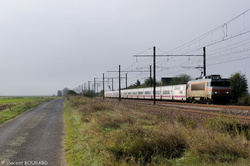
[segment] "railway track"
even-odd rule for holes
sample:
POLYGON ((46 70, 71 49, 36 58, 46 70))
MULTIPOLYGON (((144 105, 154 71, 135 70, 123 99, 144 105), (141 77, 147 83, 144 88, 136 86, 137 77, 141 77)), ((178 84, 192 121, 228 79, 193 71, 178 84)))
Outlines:
MULTIPOLYGON (((148 100, 139 100, 123 99, 122 102, 129 105, 135 104, 144 107, 148 107, 148 108, 156 110, 156 109, 160 109, 165 112, 171 111, 182 112, 188 113, 205 115, 210 116, 220 116, 245 120, 250 121, 250 108, 249 106, 245 106, 225 105, 215 105, 197 104, 187 103, 175 102, 161 101, 157 101, 155 105, 154 105, 152 101, 148 100)), ((115 100, 113 99, 108 99, 111 100, 115 100)))

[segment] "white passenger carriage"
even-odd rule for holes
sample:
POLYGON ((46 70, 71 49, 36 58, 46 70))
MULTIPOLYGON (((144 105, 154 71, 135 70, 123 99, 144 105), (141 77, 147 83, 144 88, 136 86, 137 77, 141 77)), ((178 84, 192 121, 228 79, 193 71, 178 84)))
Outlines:
POLYGON ((143 88, 139 88, 138 90, 137 88, 137 98, 142 99, 144 99, 144 89, 143 88))
MULTIPOLYGON (((157 100, 182 101, 193 102, 213 103, 216 102, 228 102, 230 98, 231 90, 230 84, 230 80, 221 78, 219 75, 211 75, 194 80, 190 81, 186 84, 175 85, 163 86, 156 87, 155 91, 157 100)), ((145 88, 129 89, 121 90, 121 98, 144 99, 154 99, 153 88, 149 87, 145 88)), ((119 91, 108 91, 104 93, 106 97, 115 98, 119 98, 119 91)))
POLYGON ((152 99, 152 97, 153 91, 151 87, 147 88, 144 88, 144 98, 147 99, 152 99))
MULTIPOLYGON (((156 99, 158 100, 162 99, 162 92, 161 94, 162 90, 161 89, 163 88, 159 87, 156 87, 155 93, 156 95, 156 99)), ((152 93, 152 99, 153 97, 153 91, 152 93)))
POLYGON ((172 86, 162 86, 161 88, 162 100, 173 100, 172 95, 172 86))
POLYGON ((183 85, 173 85, 172 88, 172 97, 174 101, 186 101, 186 84, 181 84, 183 85))
POLYGON ((135 98, 134 99, 138 98, 137 94, 138 96, 137 91, 136 89, 135 89, 131 89, 131 98, 135 98))

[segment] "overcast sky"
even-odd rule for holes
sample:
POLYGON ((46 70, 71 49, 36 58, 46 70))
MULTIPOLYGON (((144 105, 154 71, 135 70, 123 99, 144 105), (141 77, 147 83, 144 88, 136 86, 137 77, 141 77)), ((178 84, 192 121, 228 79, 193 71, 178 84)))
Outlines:
MULTIPOLYGON (((132 56, 145 50, 144 54, 152 54, 152 47, 156 45, 157 53, 163 54, 204 34, 237 16, 250 8, 249 0, 155 0, 30 0, 0 0, 0 82, 0 95, 52 95, 66 87, 72 89, 89 81, 93 81, 95 77, 102 77, 102 72, 107 76, 117 77, 118 73, 106 73, 110 70, 118 70, 117 66, 121 65, 124 70, 128 70, 147 67, 152 62, 151 58, 136 58, 132 56)), ((232 59, 237 55, 229 56, 230 52, 223 55, 229 62, 224 59, 213 61, 212 54, 210 59, 209 51, 214 51, 223 47, 220 43, 207 48, 208 65, 207 74, 220 74, 227 78, 235 72, 240 71, 245 74, 250 82, 249 57, 250 52, 245 51, 250 48, 249 43, 245 42, 241 49, 245 54, 238 58, 243 60, 232 59)), ((179 59, 171 57, 166 57, 157 60, 158 70, 158 80, 162 77, 169 77, 181 74, 188 74, 195 78, 200 75, 200 71, 191 67, 202 66, 202 59, 186 57, 179 59), (184 65, 176 64, 181 61, 184 65)), ((226 25, 219 32, 225 35, 213 33, 209 36, 211 41, 222 38, 227 38, 235 32, 245 32, 249 30, 250 12, 247 13, 234 22, 239 26, 226 25)), ((238 43, 250 38, 249 32, 227 41, 227 45, 238 43)), ((129 83, 133 83, 138 79, 143 80, 148 74, 143 73, 132 74, 128 73, 129 83)), ((189 52, 180 50, 173 52, 173 54, 189 52)), ((195 54, 202 54, 202 50, 198 50, 195 54)), ((219 55, 213 54, 216 60, 219 55)), ((198 45, 203 45, 202 40, 198 45)), ((193 49, 193 44, 188 47, 193 49)))

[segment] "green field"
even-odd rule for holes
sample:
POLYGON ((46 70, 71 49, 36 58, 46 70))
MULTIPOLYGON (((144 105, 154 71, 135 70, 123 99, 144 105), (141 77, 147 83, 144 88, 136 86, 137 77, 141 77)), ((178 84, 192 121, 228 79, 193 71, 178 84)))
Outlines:
POLYGON ((38 98, 42 98, 40 97, 0 97, 0 104, 2 104, 14 103, 21 102, 30 101, 37 100, 38 98))
POLYGON ((0 97, 0 124, 1 124, 9 120, 26 111, 43 103, 55 99, 52 97, 0 97))

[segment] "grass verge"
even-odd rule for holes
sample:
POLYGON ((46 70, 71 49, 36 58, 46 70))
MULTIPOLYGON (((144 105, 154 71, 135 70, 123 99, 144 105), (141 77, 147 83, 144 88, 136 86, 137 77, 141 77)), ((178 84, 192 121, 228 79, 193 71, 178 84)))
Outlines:
POLYGON ((137 107, 136 110, 120 104, 110 103, 93 99, 78 97, 70 97, 65 101, 64 110, 66 129, 66 158, 69 165, 103 165, 112 166, 148 165, 152 166, 171 165, 250 165, 250 160, 249 155, 250 149, 249 142, 246 134, 242 134, 242 132, 231 132, 238 131, 238 126, 228 131, 228 126, 232 125, 239 126, 240 122, 235 122, 225 119, 217 119, 211 118, 201 124, 187 118, 182 115, 178 116, 175 120, 168 121, 164 117, 149 115, 144 112, 143 108, 137 107), (222 127, 213 127, 218 125, 222 127))
POLYGON ((0 124, 1 124, 13 118, 26 111, 43 103, 51 100, 55 98, 49 97, 26 97, 12 98, 8 97, 10 98, 1 98, 0 101, 0 108, 2 108, 0 111, 0 124))

